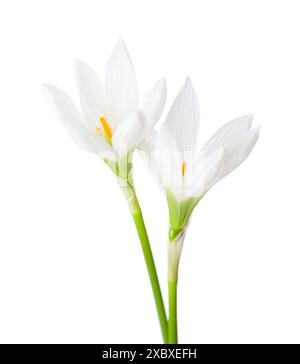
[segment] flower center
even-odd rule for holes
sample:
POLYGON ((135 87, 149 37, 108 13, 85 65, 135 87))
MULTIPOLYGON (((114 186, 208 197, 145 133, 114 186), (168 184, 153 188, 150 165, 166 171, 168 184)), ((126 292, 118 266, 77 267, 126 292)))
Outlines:
POLYGON ((96 132, 97 134, 102 136, 103 134, 102 129, 103 128, 104 133, 107 140, 111 140, 112 136, 112 131, 108 123, 105 118, 101 116, 99 119, 99 121, 102 126, 102 128, 99 127, 96 128, 96 132))
POLYGON ((183 161, 181 170, 182 176, 183 177, 184 177, 186 170, 186 162, 184 162, 183 161))

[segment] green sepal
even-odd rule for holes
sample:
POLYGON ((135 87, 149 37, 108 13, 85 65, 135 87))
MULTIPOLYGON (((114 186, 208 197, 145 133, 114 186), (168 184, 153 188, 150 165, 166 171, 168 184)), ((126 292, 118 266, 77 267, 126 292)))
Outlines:
POLYGON ((133 186, 132 172, 133 170, 132 157, 133 153, 131 151, 130 153, 126 155, 122 158, 116 161, 114 161, 106 159, 104 161, 109 167, 116 176, 120 178, 129 186, 133 186))
POLYGON ((175 229, 171 226, 170 225, 169 232, 169 240, 172 242, 173 241, 182 233, 183 229, 175 229))
POLYGON ((188 222, 193 210, 203 196, 197 197, 191 197, 187 199, 182 201, 178 201, 175 197, 173 193, 168 189, 166 189, 166 194, 169 210, 169 224, 170 222, 169 237, 170 241, 172 241, 178 237, 180 233, 184 230, 185 227, 188 222))
POLYGON ((132 157, 133 153, 131 152, 122 158, 115 161, 106 159, 104 161, 116 176, 118 180, 119 185, 124 194, 129 205, 130 209, 133 215, 140 212, 140 207, 138 201, 136 197, 135 190, 133 182, 133 170, 132 157))

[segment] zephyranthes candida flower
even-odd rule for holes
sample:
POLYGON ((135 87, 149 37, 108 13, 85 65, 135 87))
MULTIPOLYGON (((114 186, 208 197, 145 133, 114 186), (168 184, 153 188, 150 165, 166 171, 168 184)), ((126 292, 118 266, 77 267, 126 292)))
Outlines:
POLYGON ((247 115, 236 119, 226 124, 218 131, 209 140, 203 147, 199 149, 199 123, 200 117, 198 101, 190 80, 188 78, 174 102, 168 114, 165 122, 157 134, 155 130, 151 131, 140 147, 142 155, 149 165, 151 170, 166 194, 169 211, 168 271, 169 312, 168 323, 168 343, 177 343, 177 292, 178 270, 181 253, 186 231, 193 209, 212 186, 242 163, 247 157, 257 141, 259 134, 259 127, 251 128, 253 115, 247 115))
POLYGON ((44 85, 44 89, 54 109, 72 138, 80 147, 87 151, 100 155, 119 179, 119 183, 128 202, 140 241, 151 283, 164 342, 168 341, 167 320, 162 296, 154 262, 141 210, 135 192, 132 176, 132 155, 134 150, 153 127, 160 117, 165 103, 166 95, 166 84, 163 78, 157 82, 143 98, 140 104, 137 89, 137 84, 132 64, 124 44, 120 39, 110 57, 106 69, 105 84, 101 83, 95 72, 86 64, 80 61, 75 61, 78 86, 82 112, 79 111, 69 96, 57 88, 51 85, 44 85))
POLYGON ((133 66, 123 41, 119 40, 108 61, 106 69, 105 83, 103 85, 97 75, 87 64, 81 61, 75 61, 75 67, 82 112, 78 110, 76 106, 68 95, 54 86, 45 84, 44 89, 54 109, 72 138, 80 147, 87 151, 100 155, 115 171, 118 166, 117 161, 130 154, 159 119, 165 103, 166 95, 166 84, 164 78, 158 81, 143 98, 141 103, 139 103, 137 84, 133 66))
POLYGON ((253 115, 242 116, 224 125, 203 147, 199 149, 199 125, 200 117, 198 101, 190 79, 188 78, 173 104, 168 114, 165 122, 157 135, 153 130, 141 146, 142 153, 147 153, 151 169, 166 193, 170 215, 170 238, 174 239, 185 227, 194 208, 199 201, 213 185, 241 164, 249 154, 257 141, 259 133, 259 127, 251 128, 253 115))

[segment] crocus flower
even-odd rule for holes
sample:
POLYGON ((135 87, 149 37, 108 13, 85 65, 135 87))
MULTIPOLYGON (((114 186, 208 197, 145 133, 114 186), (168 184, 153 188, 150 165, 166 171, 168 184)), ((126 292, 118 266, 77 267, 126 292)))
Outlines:
POLYGON ((76 106, 68 95, 54 86, 44 83, 44 90, 50 102, 72 139, 83 149, 101 156, 116 173, 119 165, 117 161, 130 154, 159 119, 165 103, 166 95, 166 84, 164 78, 160 79, 143 98, 140 106, 135 73, 123 40, 119 40, 108 61, 106 71, 105 84, 103 85, 96 74, 86 63, 76 60, 75 66, 82 112, 78 110, 76 106))

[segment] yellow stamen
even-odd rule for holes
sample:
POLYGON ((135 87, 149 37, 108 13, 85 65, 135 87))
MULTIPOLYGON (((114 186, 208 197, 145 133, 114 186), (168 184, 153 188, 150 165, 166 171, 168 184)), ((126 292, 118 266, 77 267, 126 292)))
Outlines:
POLYGON ((96 133, 101 136, 103 135, 102 131, 100 127, 97 127, 96 129, 96 133))
POLYGON ((108 123, 104 117, 100 117, 99 120, 103 128, 106 138, 110 140, 112 137, 112 131, 108 123))
POLYGON ((186 168, 186 162, 183 162, 182 164, 182 168, 181 173, 182 171, 182 176, 186 175, 185 174, 186 168))

